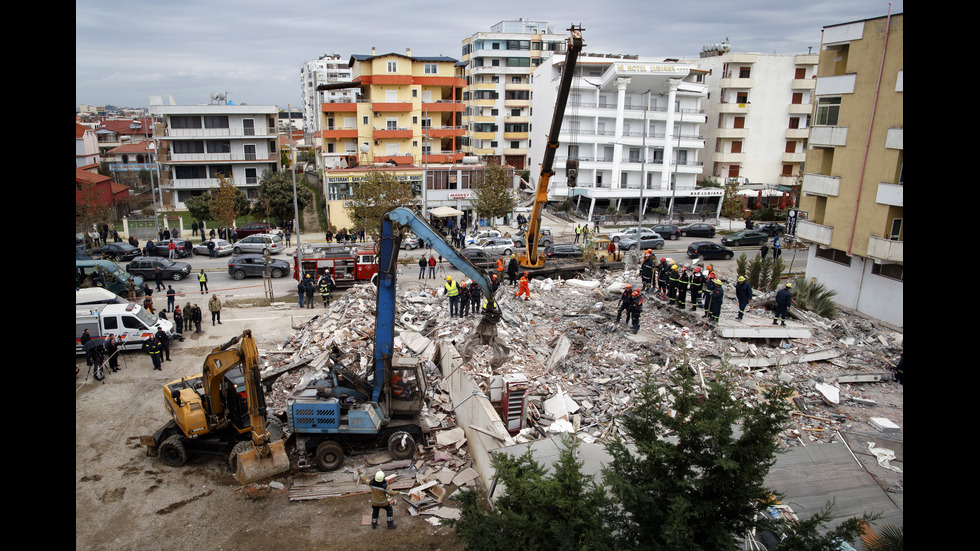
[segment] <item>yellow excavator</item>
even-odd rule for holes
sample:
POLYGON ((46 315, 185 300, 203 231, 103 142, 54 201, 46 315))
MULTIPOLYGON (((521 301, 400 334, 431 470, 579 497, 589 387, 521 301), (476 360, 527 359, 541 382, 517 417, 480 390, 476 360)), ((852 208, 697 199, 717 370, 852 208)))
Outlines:
POLYGON ((148 456, 159 456, 165 464, 176 467, 184 466, 191 454, 205 454, 225 456, 238 481, 244 485, 287 471, 290 466, 283 439, 283 430, 278 420, 266 416, 265 401, 259 380, 258 351, 250 329, 243 334, 216 348, 206 357, 202 373, 170 382, 163 389, 165 406, 173 419, 151 436, 140 436, 141 444, 146 446, 148 456))

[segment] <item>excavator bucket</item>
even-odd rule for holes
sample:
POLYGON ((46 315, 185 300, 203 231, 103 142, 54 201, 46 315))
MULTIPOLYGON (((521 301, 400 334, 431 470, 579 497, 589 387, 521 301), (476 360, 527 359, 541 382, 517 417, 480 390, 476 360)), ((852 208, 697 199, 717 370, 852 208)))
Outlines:
POLYGON ((239 453, 237 460, 237 470, 234 477, 242 484, 246 484, 267 478, 286 471, 290 468, 289 458, 281 439, 256 448, 253 444, 248 450, 239 453))

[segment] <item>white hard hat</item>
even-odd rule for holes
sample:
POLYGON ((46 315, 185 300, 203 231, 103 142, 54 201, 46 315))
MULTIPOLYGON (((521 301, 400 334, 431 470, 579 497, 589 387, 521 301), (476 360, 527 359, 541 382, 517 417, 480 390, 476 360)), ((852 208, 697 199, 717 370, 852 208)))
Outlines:
POLYGON ((377 471, 375 476, 375 480, 379 482, 383 481, 385 478, 385 474, 380 470, 378 471, 377 471))

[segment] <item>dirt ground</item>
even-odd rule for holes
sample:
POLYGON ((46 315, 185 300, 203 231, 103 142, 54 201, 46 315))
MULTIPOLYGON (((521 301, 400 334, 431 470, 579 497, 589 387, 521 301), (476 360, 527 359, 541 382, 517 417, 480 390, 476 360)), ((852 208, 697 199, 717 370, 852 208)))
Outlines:
MULTIPOLYGON (((214 327, 207 320, 202 335, 188 335, 184 342, 171 345, 171 362, 164 362, 164 371, 153 371, 149 356, 136 352, 124 353, 119 373, 108 373, 103 383, 86 376, 84 357, 75 358, 81 372, 75 377, 76 399, 76 550, 164 550, 200 548, 226 550, 308 549, 357 550, 368 548, 399 550, 455 550, 464 548, 449 527, 432 525, 420 517, 410 517, 404 504, 395 507, 396 529, 362 527, 361 516, 372 512, 366 495, 290 502, 284 490, 243 488, 234 478, 222 457, 194 456, 184 468, 171 468, 156 458, 147 457, 138 436, 151 434, 169 420, 163 404, 162 387, 171 380, 200 372, 202 359, 211 349, 251 328, 261 350, 279 345, 292 333, 291 324, 305 321, 317 311, 295 308, 285 312, 268 307, 228 308, 226 302, 221 324, 214 327)), ((289 488, 290 477, 302 472, 297 468, 273 478, 289 488)))

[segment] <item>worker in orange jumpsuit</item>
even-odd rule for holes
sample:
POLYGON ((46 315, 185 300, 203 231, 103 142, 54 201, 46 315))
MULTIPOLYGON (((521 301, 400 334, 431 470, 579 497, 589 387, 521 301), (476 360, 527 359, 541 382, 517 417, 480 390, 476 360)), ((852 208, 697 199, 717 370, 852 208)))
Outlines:
POLYGON ((515 296, 519 297, 523 294, 525 296, 524 301, 529 300, 530 295, 529 290, 529 272, 525 271, 519 282, 519 290, 515 296))

